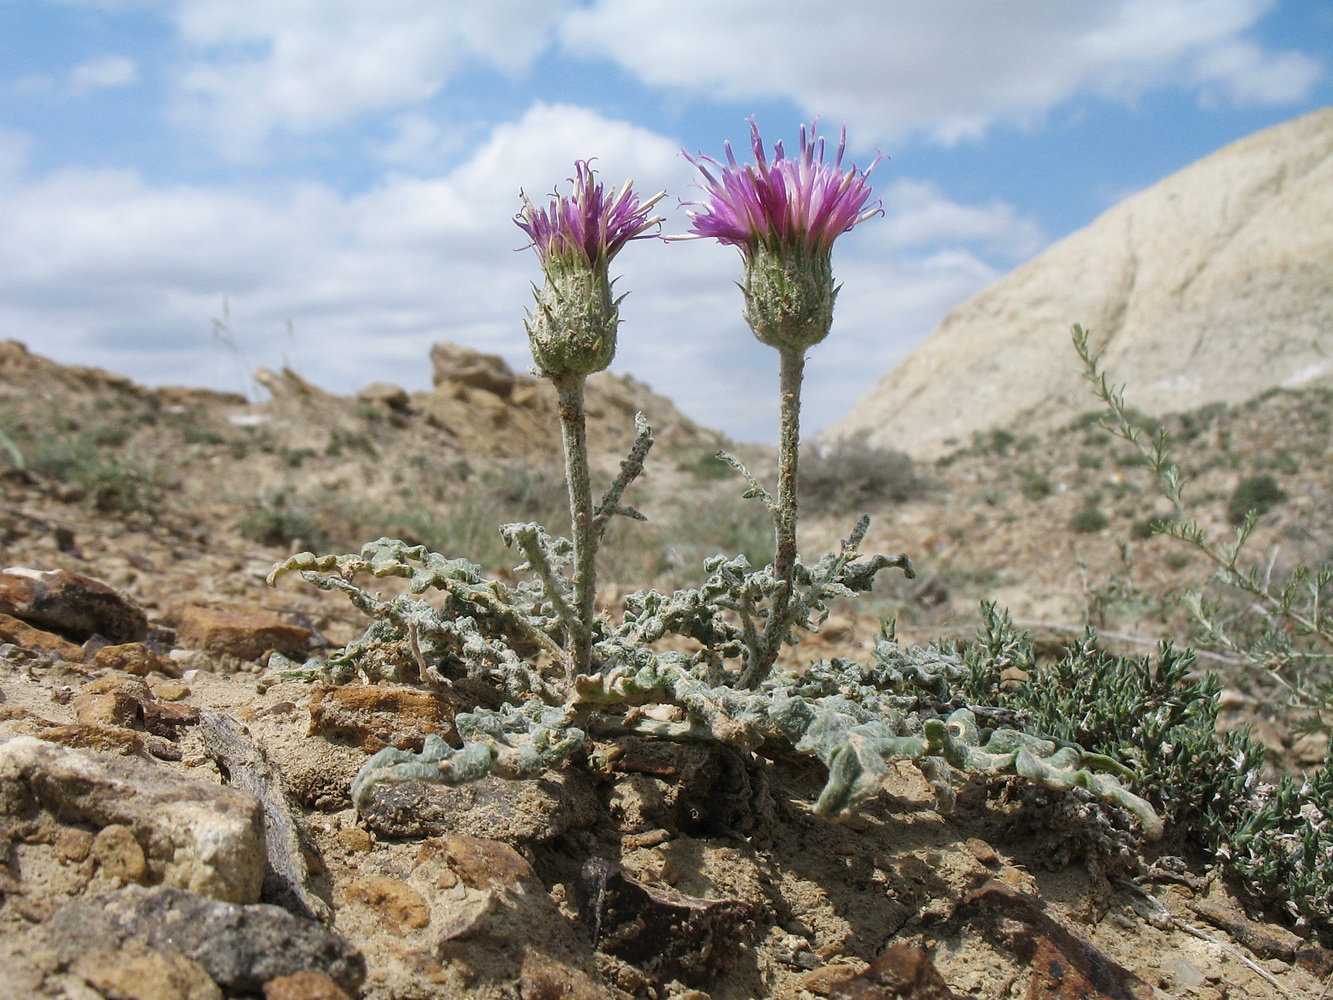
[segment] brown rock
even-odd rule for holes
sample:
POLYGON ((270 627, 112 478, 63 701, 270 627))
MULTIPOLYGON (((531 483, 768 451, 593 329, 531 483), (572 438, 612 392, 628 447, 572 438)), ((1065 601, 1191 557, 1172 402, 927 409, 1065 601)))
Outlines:
POLYGON ((427 927, 431 920, 431 913, 429 905, 421 894, 409 884, 401 880, 378 876, 369 876, 356 880, 347 889, 348 898, 371 908, 393 929, 427 927))
POLYGON ((362 402, 382 405, 387 409, 400 411, 407 410, 409 402, 409 395, 403 388, 395 384, 386 382, 374 382, 361 389, 357 394, 357 399, 362 402))
POLYGON ((433 344, 430 355, 433 369, 433 384, 438 386, 444 383, 452 383, 482 390, 504 398, 510 397, 518 378, 501 356, 482 353, 470 348, 447 342, 433 344))
POLYGON ((200 650, 215 655, 229 655, 244 660, 258 660, 266 653, 273 650, 294 657, 312 636, 309 629, 289 624, 267 609, 255 606, 234 606, 213 608, 190 605, 183 610, 177 632, 177 641, 182 647, 200 650))
POLYGON ((1049 915, 1040 899, 992 881, 965 896, 956 909, 956 919, 976 928, 992 945, 1014 957, 1032 972, 1026 1000, 1152 1000, 1152 987, 1049 915))
POLYGON ((326 686, 315 691, 310 704, 310 733, 372 753, 389 746, 419 751, 426 735, 437 734, 455 747, 461 745, 454 724, 455 706, 432 693, 415 688, 375 685, 326 686))
POLYGON ((118 824, 111 824, 99 831, 93 841, 91 853, 107 876, 119 879, 124 882, 142 883, 147 873, 147 862, 142 848, 130 827, 118 824))
POLYGON ((919 947, 901 942, 893 945, 873 962, 863 973, 835 984, 829 992, 830 1000, 957 1000, 957 996, 949 988, 926 951, 919 947))
POLYGON ((58 856, 64 861, 77 863, 82 861, 89 856, 95 842, 94 835, 85 830, 76 828, 64 828, 56 838, 55 846, 58 856))
POLYGON ((90 681, 72 701, 79 724, 91 727, 111 726, 146 731, 157 736, 174 739, 180 727, 198 722, 199 710, 193 707, 160 703, 156 700, 147 684, 137 677, 115 674, 90 681))
POLYGON ((838 964, 836 965, 824 965, 801 974, 800 981, 803 989, 818 996, 829 996, 832 990, 856 976, 855 970, 849 966, 838 964))
POLYGON ((308 970, 304 970, 289 976, 276 977, 264 984, 263 990, 265 1000, 352 1000, 351 996, 332 979, 324 974, 308 970))
POLYGON ((116 754, 124 756, 141 756, 147 748, 147 742, 142 734, 120 726, 107 726, 77 723, 46 728, 41 731, 41 740, 70 748, 116 754))
POLYGON ((95 664, 101 668, 118 670, 135 676, 146 676, 153 671, 164 672, 163 663, 155 653, 142 643, 129 643, 108 645, 98 649, 94 657, 95 664))
POLYGON ((42 630, 8 614, 0 613, 0 641, 9 642, 28 650, 47 652, 69 662, 80 663, 85 659, 85 652, 78 644, 70 642, 53 633, 42 630))
POLYGON ((702 982, 724 969, 739 957, 755 929, 755 908, 739 899, 704 899, 650 886, 629 876, 617 864, 594 857, 584 864, 579 877, 582 919, 598 949, 632 963, 650 977, 660 981, 678 979, 687 984, 702 982))
POLYGON ((0 611, 81 642, 97 634, 114 643, 140 642, 147 636, 147 616, 136 604, 106 583, 94 578, 61 570, 42 571, 21 567, 12 567, 0 573, 0 611))
POLYGON ((140 701, 129 692, 122 690, 112 690, 103 692, 81 693, 73 701, 77 720, 80 724, 88 726, 105 725, 141 729, 140 701))
POLYGON ((77 959, 71 970, 107 1000, 222 1000, 223 992, 199 964, 172 950, 151 949, 138 942, 131 941, 116 950, 97 951, 77 959))

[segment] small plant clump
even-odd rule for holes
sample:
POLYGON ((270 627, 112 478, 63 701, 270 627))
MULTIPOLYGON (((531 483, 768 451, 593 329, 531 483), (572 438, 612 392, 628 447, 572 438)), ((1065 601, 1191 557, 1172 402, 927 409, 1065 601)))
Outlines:
MULTIPOLYGON (((1128 721, 1142 716, 1145 732, 1175 715, 1186 727, 1153 733, 1151 741, 1170 754, 1139 773, 1160 785, 1143 787, 1149 798, 1190 833, 1195 842, 1224 861, 1254 901, 1294 920, 1333 945, 1333 831, 1328 816, 1333 783, 1333 756, 1308 776, 1284 776, 1276 786, 1259 780, 1264 748, 1244 733, 1214 736, 1216 680, 1183 681, 1169 700, 1158 694, 1159 707, 1133 700, 1143 688, 1115 669, 1104 679, 1109 703, 1125 702, 1116 713, 1128 721), (1185 701, 1201 706, 1184 717, 1180 713, 1185 701)), ((1102 425, 1134 447, 1174 511, 1156 519, 1152 530, 1185 545, 1183 555, 1198 553, 1213 567, 1211 582, 1248 597, 1244 609, 1227 611, 1199 590, 1185 594, 1184 602, 1205 641, 1233 662, 1233 681, 1304 714, 1308 728, 1326 728, 1333 704, 1329 665, 1333 658, 1333 617, 1326 611, 1333 592, 1333 561, 1315 565, 1297 564, 1284 578, 1275 578, 1270 564, 1245 565, 1245 548, 1262 513, 1285 496, 1270 475, 1244 480, 1228 504, 1229 517, 1244 508, 1232 540, 1217 540, 1205 530, 1186 502, 1184 474, 1170 455, 1167 431, 1159 426, 1151 440, 1144 437, 1144 424, 1123 406, 1123 392, 1110 384, 1083 328, 1074 326, 1073 339, 1087 378, 1107 408, 1102 425)), ((1094 698, 1045 712, 1051 729, 1077 718, 1081 729, 1100 711, 1094 698)), ((1165 646, 1159 656, 1160 680, 1180 672, 1181 657, 1165 646)), ((1115 747, 1089 734, 1088 747, 1115 754, 1115 747)), ((1119 752, 1129 761, 1141 759, 1126 747, 1119 752)))
POLYGON ((849 509, 863 509, 866 504, 901 503, 923 495, 927 484, 918 476, 912 457, 904 453, 873 446, 860 437, 839 439, 829 446, 815 451, 803 461, 800 476, 800 499, 804 504, 821 510, 843 512, 849 509))
POLYGON ((1243 525, 1250 516, 1261 517, 1266 514, 1277 504, 1287 499, 1287 494, 1280 487, 1272 475, 1266 473, 1246 478, 1238 484, 1227 505, 1227 516, 1230 523, 1235 526, 1243 525))
POLYGON ((1076 512, 1069 520, 1070 529, 1079 533, 1094 533, 1104 530, 1110 522, 1106 514, 1096 507, 1086 506, 1076 512))
MULTIPOLYGON (((344 555, 297 554, 276 566, 269 580, 294 571, 316 586, 344 592, 372 621, 364 636, 325 660, 290 672, 340 681, 389 679, 421 684, 465 702, 455 721, 462 745, 428 737, 420 753, 388 748, 371 757, 354 780, 353 799, 362 808, 383 783, 422 781, 455 785, 492 775, 517 779, 567 765, 595 738, 622 735, 809 756, 823 763, 826 778, 813 810, 829 817, 844 817, 877 795, 896 761, 914 762, 946 805, 952 800, 955 770, 985 778, 1007 775, 1055 789, 1080 790, 1135 817, 1145 836, 1160 836, 1162 823, 1149 801, 1134 791, 1134 772, 1111 756, 1025 730, 957 697, 969 671, 957 654, 938 648, 902 648, 887 625, 868 663, 842 658, 815 661, 798 671, 777 668, 779 654, 826 620, 831 600, 863 595, 885 569, 915 575, 908 557, 861 553, 869 519, 862 516, 837 550, 809 560, 798 549, 799 420, 805 355, 829 335, 838 288, 830 264, 836 238, 880 213, 864 171, 842 165, 845 137, 831 161, 812 125, 791 158, 778 145, 770 156, 752 126, 753 165, 690 157, 703 176, 704 201, 694 203, 690 239, 715 239, 740 251, 745 318, 757 339, 778 352, 781 425, 775 490, 768 489, 737 457, 718 453, 772 522, 772 561, 757 567, 745 556, 720 554, 704 561, 702 583, 665 593, 650 589, 625 596, 618 620, 596 607, 598 555, 614 519, 646 520, 625 498, 654 446, 652 430, 640 416, 635 443, 599 500, 592 491, 583 400, 584 381, 613 360, 620 319, 608 265, 632 241, 650 238, 660 219, 648 214, 660 196, 642 201, 629 184, 606 190, 587 163, 576 163, 572 191, 540 208, 525 198, 517 222, 531 240, 544 271, 526 327, 537 371, 558 390, 571 531, 559 538, 535 520, 504 524, 499 533, 520 562, 513 576, 491 580, 476 563, 387 537, 344 555), (359 581, 363 578, 404 580, 407 593, 381 598, 359 581)), ((889 455, 882 463, 891 484, 908 484, 909 469, 889 455)))

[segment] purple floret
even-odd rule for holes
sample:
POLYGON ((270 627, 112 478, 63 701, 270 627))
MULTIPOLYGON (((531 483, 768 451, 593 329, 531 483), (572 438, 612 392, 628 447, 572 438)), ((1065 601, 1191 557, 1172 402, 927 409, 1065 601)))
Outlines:
POLYGON ((663 219, 649 215, 650 208, 664 195, 660 194, 642 203, 629 180, 618 190, 612 187, 609 191, 595 180, 595 174, 588 161, 576 161, 576 176, 568 179, 573 186, 573 193, 566 196, 553 194, 549 207, 538 208, 523 194, 524 208, 515 218, 516 224, 528 234, 544 265, 554 259, 580 258, 590 266, 605 266, 630 240, 649 237, 648 231, 663 219))
POLYGON ((881 156, 864 171, 841 167, 846 144, 845 124, 835 160, 826 164, 824 138, 816 136, 816 123, 801 128, 799 156, 786 158, 781 141, 774 146, 772 162, 767 159, 757 125, 751 121, 751 135, 755 164, 738 165, 729 143, 725 145, 727 164, 703 155, 695 157, 684 154, 704 175, 707 201, 687 203, 700 206, 701 210, 689 212, 693 225, 689 238, 710 238, 747 250, 763 244, 776 251, 801 250, 807 253, 828 252, 836 238, 882 210, 880 200, 870 201, 872 192, 867 178, 881 156), (720 170, 720 179, 709 168, 709 164, 720 170))

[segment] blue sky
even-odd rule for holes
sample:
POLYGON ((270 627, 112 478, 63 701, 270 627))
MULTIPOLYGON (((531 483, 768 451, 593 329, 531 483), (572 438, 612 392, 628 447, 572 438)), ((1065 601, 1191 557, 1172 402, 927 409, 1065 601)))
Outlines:
MULTIPOLYGON (((768 140, 794 142, 799 124, 817 115, 828 134, 847 121, 850 157, 862 165, 887 152, 872 176, 886 212, 839 240, 834 266, 843 285, 833 335, 810 354, 805 425, 814 432, 832 422, 929 332, 946 311, 1124 198, 1235 139, 1333 102, 1333 4, 1325 0, 901 0, 586 0, 0 0, 0 333, 60 362, 99 365, 149 384, 192 384, 255 393, 245 371, 287 363, 323 387, 347 394, 376 379, 428 388, 430 344, 445 339, 501 354, 519 370, 527 364, 522 318, 538 268, 512 221, 521 187, 536 198, 565 183, 575 159, 592 157, 608 184, 630 176, 644 193, 667 190, 665 232, 684 232, 693 176, 680 148, 720 155, 724 139, 743 149, 751 114, 768 140)), ((744 440, 775 438, 776 355, 755 342, 741 321, 736 252, 707 244, 641 241, 617 258, 625 299, 617 369, 673 397, 690 416, 744 440)))

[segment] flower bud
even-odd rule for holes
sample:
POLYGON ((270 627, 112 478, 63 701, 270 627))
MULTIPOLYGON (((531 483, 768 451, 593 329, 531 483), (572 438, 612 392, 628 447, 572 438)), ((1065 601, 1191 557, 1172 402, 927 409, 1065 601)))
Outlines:
POLYGON ((606 369, 614 358, 619 320, 618 300, 612 298, 610 283, 603 269, 600 275, 593 268, 573 266, 548 267, 545 281, 540 289, 535 289, 535 307, 527 315, 525 325, 536 369, 540 375, 553 379, 566 376, 587 376, 606 369))
POLYGON ((742 288, 744 296, 744 318, 757 338, 763 343, 779 350, 804 351, 825 339, 831 329, 834 305, 838 290, 834 283, 830 255, 826 252, 803 253, 780 252, 760 244, 746 260, 742 288))

